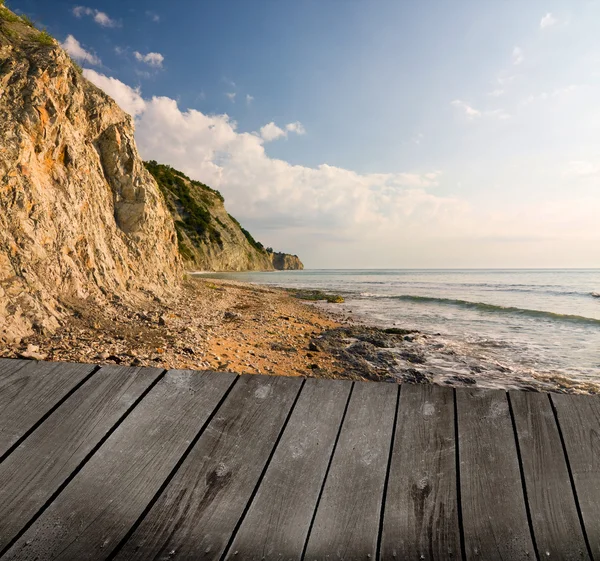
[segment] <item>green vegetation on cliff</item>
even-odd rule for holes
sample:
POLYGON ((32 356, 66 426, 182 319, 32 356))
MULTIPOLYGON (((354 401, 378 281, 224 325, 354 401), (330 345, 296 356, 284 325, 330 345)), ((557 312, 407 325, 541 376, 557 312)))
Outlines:
POLYGON ((155 161, 149 161, 144 164, 156 181, 175 222, 179 251, 187 266, 192 269, 228 271, 290 269, 304 268, 297 256, 274 252, 271 248, 267 249, 258 241, 232 216, 225 210, 223 197, 220 192, 198 181, 193 180, 183 173, 167 165, 159 164, 155 161))
POLYGON ((237 220, 227 213, 224 207, 224 199, 220 192, 198 181, 193 180, 183 173, 167 165, 159 164, 155 161, 149 161, 144 163, 156 181, 174 218, 180 254, 189 268, 215 270, 271 270, 273 266, 263 246, 253 238, 251 234, 241 226, 237 220))
POLYGON ((200 193, 203 189, 209 194, 215 196, 223 202, 223 198, 220 193, 197 181, 193 181, 181 172, 174 170, 171 166, 159 164, 153 160, 144 163, 149 172, 153 175, 172 213, 178 212, 178 218, 175 223, 180 251, 185 260, 192 256, 184 243, 184 232, 192 240, 199 242, 204 238, 208 238, 212 242, 222 246, 223 244, 220 232, 216 227, 210 212, 207 207, 207 201, 193 194, 190 185, 196 186, 200 193))

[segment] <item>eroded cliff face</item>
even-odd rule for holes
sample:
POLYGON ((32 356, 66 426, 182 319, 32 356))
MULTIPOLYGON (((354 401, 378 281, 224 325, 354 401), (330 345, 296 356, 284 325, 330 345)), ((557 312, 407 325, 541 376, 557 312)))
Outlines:
POLYGON ((35 329, 55 329, 64 307, 60 303, 72 298, 135 297, 142 294, 163 294, 175 288, 182 271, 173 221, 155 182, 140 160, 135 143, 132 120, 105 94, 85 79, 64 51, 53 40, 40 41, 40 32, 20 22, 0 18, 0 339, 19 339, 35 329))
POLYGON ((298 256, 280 252, 274 252, 270 253, 271 261, 275 270, 303 270, 304 266, 298 256))
POLYGON ((194 181, 181 172, 169 166, 150 161, 145 164, 155 178, 163 194, 174 219, 180 253, 188 270, 233 271, 246 271, 251 270, 268 271, 274 268, 269 254, 225 209, 223 197, 216 191, 198 181, 194 181))
POLYGON ((174 218, 179 250, 188 270, 221 271, 263 271, 303 269, 303 265, 297 256, 265 249, 239 222, 226 211, 223 198, 219 192, 200 182, 193 180, 170 166, 150 161, 144 163, 157 182, 161 191, 174 218))

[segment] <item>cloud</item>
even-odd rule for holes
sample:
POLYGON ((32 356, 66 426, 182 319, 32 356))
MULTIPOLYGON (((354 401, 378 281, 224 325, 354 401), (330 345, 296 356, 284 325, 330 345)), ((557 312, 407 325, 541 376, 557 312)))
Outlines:
POLYGON ((462 205, 455 200, 432 195, 425 190, 437 185, 440 177, 438 170, 421 173, 360 173, 324 163, 315 167, 293 165, 285 161, 269 157, 265 150, 267 139, 274 139, 304 129, 299 123, 291 123, 289 130, 270 123, 261 128, 259 133, 237 131, 237 124, 226 115, 208 115, 196 110, 181 111, 175 100, 165 97, 157 97, 143 101, 139 92, 116 80, 86 70, 86 76, 113 96, 123 108, 136 115, 136 138, 142 157, 167 163, 223 192, 227 199, 228 210, 248 224, 268 224, 277 229, 297 228, 328 231, 333 235, 349 239, 363 234, 356 224, 366 224, 375 229, 387 227, 395 228, 401 223, 424 220, 424 225, 435 216, 459 212, 462 205))
POLYGON ((146 108, 146 103, 141 96, 139 89, 134 89, 114 78, 108 77, 90 69, 84 69, 83 73, 85 77, 113 98, 122 109, 134 117, 141 114, 146 108))
POLYGON ((118 27, 119 23, 115 20, 111 19, 107 14, 96 9, 91 8, 83 6, 77 6, 73 8, 72 12, 76 17, 80 18, 84 16, 91 16, 95 22, 104 27, 118 27))
POLYGON ((270 142, 278 138, 285 137, 287 138, 289 132, 301 135, 307 134, 303 124, 297 121, 297 122, 287 124, 284 129, 280 128, 273 122, 271 122, 261 128, 260 133, 261 138, 266 142, 270 142))
POLYGON ((295 121, 297 122, 287 124, 286 127, 286 131, 291 132, 293 132, 299 135, 303 135, 307 133, 303 125, 299 121, 295 121))
POLYGON ((523 62, 524 58, 523 52, 521 48, 517 46, 513 48, 512 56, 513 64, 515 65, 519 65, 523 62))
POLYGON ((456 99, 451 102, 451 106, 452 105, 459 108, 464 111, 468 118, 471 119, 478 117, 481 117, 482 113, 478 110, 469 105, 462 100, 456 99))
POLYGON ((150 66, 157 68, 162 68, 164 57, 162 54, 155 52, 150 52, 145 55, 137 51, 134 51, 134 57, 139 61, 147 64, 150 66))
POLYGON ((247 105, 249 105, 253 102, 255 98, 251 95, 250 94, 246 94, 246 101, 247 105))
POLYGON ((520 102, 519 105, 524 106, 536 102, 541 101, 543 102, 556 99, 576 91, 580 88, 580 86, 573 84, 567 86, 553 90, 549 92, 542 92, 536 95, 531 94, 520 102))
POLYGON ((476 109, 465 102, 457 99, 451 102, 451 105, 457 107, 463 111, 469 120, 482 117, 491 117, 496 118, 500 120, 505 120, 510 118, 510 115, 503 110, 499 109, 489 110, 483 111, 476 109))
POLYGON ((554 26, 558 21, 553 15, 552 13, 547 13, 547 14, 543 16, 540 22, 540 28, 543 29, 554 26))
POLYGON ((229 211, 263 243, 301 255, 310 267, 365 267, 556 266, 556 255, 566 256, 567 267, 593 262, 592 256, 600 241, 597 218, 600 213, 600 200, 595 193, 580 192, 576 197, 570 192, 553 200, 524 202, 520 198, 508 207, 488 206, 477 203, 472 208, 466 201, 450 196, 440 196, 430 191, 438 185, 448 188, 450 179, 436 169, 408 170, 391 173, 364 173, 326 163, 314 166, 297 165, 269 156, 269 145, 257 131, 239 131, 237 125, 228 115, 209 115, 193 109, 182 110, 175 100, 165 97, 143 99, 139 90, 90 70, 85 70, 85 75, 113 96, 122 107, 136 116, 136 139, 142 157, 168 164, 222 192, 229 211), (513 239, 532 240, 520 244, 494 243, 489 240, 506 238, 508 232, 513 239), (557 235, 561 231, 561 242, 542 241, 557 235))
POLYGON ((145 13, 148 18, 150 18, 153 22, 158 23, 160 22, 160 16, 154 12, 150 11, 146 11, 145 13))
POLYGON ((72 35, 68 35, 64 42, 60 46, 74 59, 79 62, 94 65, 101 65, 101 60, 95 55, 84 49, 76 38, 72 35))
POLYGON ((286 131, 277 126, 273 121, 265 125, 260 129, 260 134, 261 138, 267 142, 273 141, 278 138, 286 136, 286 131))
POLYGON ((498 97, 502 96, 505 92, 505 90, 500 88, 498 88, 488 93, 489 96, 494 97, 498 97))
POLYGON ((230 92, 223 94, 233 103, 235 103, 236 93, 234 92, 230 92))

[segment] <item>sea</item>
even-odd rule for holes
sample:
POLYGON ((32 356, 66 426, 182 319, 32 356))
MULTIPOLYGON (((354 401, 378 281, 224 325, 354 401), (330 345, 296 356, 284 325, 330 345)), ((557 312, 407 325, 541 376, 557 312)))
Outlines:
POLYGON ((395 327, 418 330, 426 336, 419 338, 420 350, 428 360, 418 368, 426 369, 435 380, 441 382, 456 375, 474 377, 480 386, 506 389, 545 385, 549 389, 599 392, 600 388, 600 269, 562 270, 471 270, 313 270, 258 273, 209 273, 210 277, 288 288, 316 289, 343 295, 345 303, 321 305, 362 323, 382 328, 395 327))

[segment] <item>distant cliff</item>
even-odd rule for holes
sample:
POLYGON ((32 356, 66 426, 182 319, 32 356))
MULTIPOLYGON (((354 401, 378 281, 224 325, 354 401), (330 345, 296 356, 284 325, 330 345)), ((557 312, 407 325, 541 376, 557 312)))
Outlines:
POLYGON ((304 266, 297 255, 293 255, 279 252, 268 251, 271 249, 267 247, 267 252, 269 253, 273 267, 277 270, 300 270, 304 269, 304 266))
POLYGON ((63 302, 72 298, 100 300, 107 297, 134 298, 136 294, 160 294, 175 287, 182 272, 172 218, 154 180, 144 167, 136 149, 132 119, 110 98, 81 75, 81 70, 46 32, 35 29, 29 21, 18 16, 0 4, 0 340, 18 340, 35 330, 55 330, 64 311, 63 302))
POLYGON ((200 182, 191 179, 183 173, 169 166, 160 164, 155 161, 145 162, 146 167, 156 180, 175 222, 179 252, 188 270, 236 271, 259 270, 267 271, 277 269, 302 269, 303 265, 296 256, 268 251, 233 217, 226 211, 223 197, 219 192, 200 182))

